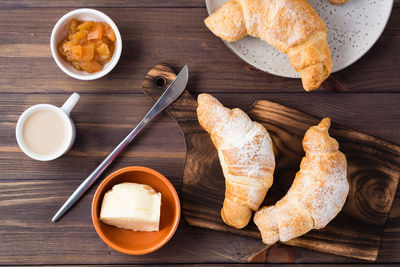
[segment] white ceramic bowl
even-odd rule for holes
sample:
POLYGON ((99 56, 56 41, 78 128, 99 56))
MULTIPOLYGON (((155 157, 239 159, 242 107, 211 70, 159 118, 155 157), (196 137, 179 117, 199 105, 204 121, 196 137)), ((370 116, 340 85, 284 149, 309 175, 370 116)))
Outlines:
POLYGON ((53 29, 51 36, 50 43, 52 55, 58 67, 71 77, 81 80, 93 80, 104 76, 114 68, 120 57, 122 49, 122 38, 116 25, 106 14, 94 9, 88 9, 80 9, 74 10, 66 14, 58 21, 53 29), (74 18, 83 21, 90 21, 88 20, 104 22, 108 23, 113 30, 116 36, 115 49, 112 59, 108 63, 104 65, 102 70, 91 74, 84 71, 78 71, 63 58, 57 50, 57 44, 67 36, 69 22, 74 18))

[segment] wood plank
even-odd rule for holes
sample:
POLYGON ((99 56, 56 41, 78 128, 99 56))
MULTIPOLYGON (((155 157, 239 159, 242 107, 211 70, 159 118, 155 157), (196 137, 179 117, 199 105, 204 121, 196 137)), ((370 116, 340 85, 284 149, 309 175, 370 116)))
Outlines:
MULTIPOLYGON (((92 188, 60 221, 54 224, 49 220, 69 194, 69 190, 77 185, 78 181, 64 181, 56 180, 32 180, 26 181, 0 180, 0 214, 8 214, 0 218, 0 235, 4 241, 0 243, 0 264, 85 264, 100 264, 167 263, 192 263, 196 262, 211 263, 246 262, 246 256, 261 243, 251 238, 193 227, 189 226, 185 221, 181 220, 177 233, 167 245, 158 251, 144 256, 130 256, 119 253, 106 246, 97 235, 91 223, 90 212, 91 200, 97 185, 92 188)), ((276 263, 289 262, 307 263, 330 262, 356 262, 350 259, 312 251, 304 249, 296 249, 287 246, 277 245, 270 249, 267 256, 267 261, 276 263), (294 258, 290 256, 295 254, 294 258)), ((392 251, 389 258, 382 258, 383 262, 400 262, 400 255, 392 252, 397 247, 391 247, 392 251)), ((388 225, 386 231, 400 242, 400 231, 398 227, 392 228, 388 225)), ((385 253, 383 242, 381 251, 385 253)))
MULTIPOLYGON (((268 264, 269 267, 286 267, 293 266, 300 267, 317 266, 326 267, 330 267, 333 265, 331 264, 313 264, 315 265, 309 264, 268 264)), ((184 267, 190 266, 194 267, 203 266, 215 266, 215 263, 199 264, 193 263, 195 264, 179 264, 179 266, 184 267)), ((371 266, 371 264, 358 264, 354 266, 362 267, 371 266)), ((169 264, 163 264, 163 266, 168 267, 174 266, 175 267, 177 265, 169 264)), ((251 264, 251 266, 265 266, 265 264, 259 264, 251 264)), ((375 264, 372 266, 387 266, 384 264, 375 264)), ((98 267, 103 265, 88 265, 92 267, 98 267)), ((123 265, 112 265, 115 267, 121 267, 125 265, 123 265)), ((144 265, 134 264, 133 266, 146 266, 144 265)), ((65 265, 61 265, 57 267, 62 267, 65 265)), ((46 267, 47 265, 42 266, 46 267)), ((65 267, 67 266, 66 264, 65 267)))
MULTIPOLYGON (((280 264, 268 264, 269 267, 288 267, 293 266, 300 267, 317 266, 326 267, 330 267, 333 265, 328 263, 322 264, 284 264, 278 263, 280 264)), ((215 263, 200 264, 192 263, 190 264, 179 264, 180 267, 186 267, 190 266, 193 267, 206 266, 210 266, 214 267, 215 263)), ((362 267, 371 266, 371 264, 367 264, 363 263, 365 264, 356 264, 358 265, 353 264, 352 266, 362 267)), ((177 265, 171 264, 163 264, 163 266, 167 267, 171 267, 171 266, 175 267, 177 265)), ((257 263, 259 264, 254 263, 256 264, 251 264, 251 266, 265 266, 265 264, 257 263)), ((388 266, 384 264, 374 264, 373 266, 377 267, 380 266, 388 266)), ((105 266, 103 265, 89 265, 88 266, 92 267, 96 267, 105 266)), ((147 265, 134 264, 131 266, 145 266, 147 265)), ((126 265, 124 265, 112 265, 115 267, 122 267, 126 265)), ((69 265, 58 265, 58 267, 66 267, 69 265)), ((42 266, 46 267, 47 265, 42 266)))
MULTIPOLYGON (((24 155, 18 147, 15 137, 15 125, 20 114, 29 106, 40 103, 50 103, 59 106, 69 97, 63 94, 25 94, 9 95, 3 94, 0 98, 0 126, 1 130, 0 147, 0 179, 45 179, 72 179, 83 180, 131 130, 143 117, 152 106, 151 101, 143 94, 128 97, 121 95, 81 95, 80 101, 70 115, 76 123, 77 135, 75 144, 67 155, 53 162, 39 162, 31 159, 24 155), (69 166, 79 166, 79 168, 69 168, 69 166), (15 161, 19 162, 18 166, 13 165, 15 161)), ((158 169, 162 173, 180 178, 183 160, 185 156, 185 148, 181 131, 175 122, 164 113, 154 120, 121 155, 112 169, 114 170, 123 166, 136 165, 144 165, 158 169), (176 166, 174 169, 169 166, 176 166)))
POLYGON ((142 0, 138 1, 126 0, 114 0, 110 1, 102 0, 88 0, 84 1, 70 0, 63 1, 63 0, 50 1, 42 0, 2 0, 2 7, 9 9, 37 8, 58 8, 62 7, 67 8, 123 8, 131 7, 150 8, 154 8, 189 7, 201 7, 205 8, 205 2, 202 0, 187 0, 183 1, 177 0, 142 0))
POLYGON ((358 93, 329 94, 331 93, 317 94, 291 93, 291 94, 268 93, 248 94, 216 94, 210 90, 210 92, 214 95, 230 108, 238 107, 244 110, 248 110, 253 103, 260 99, 264 99, 284 105, 288 107, 303 111, 309 114, 313 114, 318 117, 330 116, 333 122, 340 122, 340 124, 356 130, 388 141, 396 144, 400 144, 400 122, 396 119, 400 117, 400 110, 398 107, 400 100, 400 95, 395 93, 380 94, 358 93))
POLYGON ((8 214, 0 219, 0 234, 2 241, 0 245, 0 264, 110 264, 117 263, 122 264, 167 262, 171 263, 180 262, 234 262, 245 261, 245 257, 259 241, 247 238, 190 227, 182 220, 175 235, 170 242, 161 249, 148 255, 140 256, 132 256, 119 253, 108 247, 97 235, 92 225, 90 214, 90 205, 96 186, 90 189, 86 195, 57 223, 50 222, 52 216, 69 195, 69 190, 77 185, 77 181, 68 181, 52 180, 46 181, 38 180, 26 181, 4 180, 0 182, 0 214, 8 214), (212 239, 212 246, 209 245, 212 239))
MULTIPOLYGON (((178 0, 148 0, 144 1, 118 0, 109 1, 101 0, 85 0, 87 1, 72 0, 62 1, 64 0, 49 1, 41 0, 37 1, 27 0, 3 0, 2 4, 4 8, 13 9, 30 8, 35 7, 39 8, 58 7, 90 8, 105 7, 124 7, 122 8, 131 7, 205 7, 205 1, 201 0, 188 0, 184 1, 178 0)), ((400 0, 394 0, 394 6, 398 7, 400 3, 400 0)))
MULTIPOLYGON (((189 86, 197 93, 213 90, 213 92, 304 92, 299 79, 289 79, 266 74, 250 67, 236 56, 216 37, 204 26, 203 20, 207 15, 205 8, 152 8, 148 9, 136 8, 112 8, 102 9, 114 19, 122 34, 124 46, 121 59, 115 69, 104 78, 92 82, 79 81, 65 75, 56 65, 50 55, 48 44, 52 28, 56 22, 69 9, 63 8, 48 8, 44 17, 42 9, 32 9, 10 10, 4 9, 0 10, 0 52, 1 63, 0 76, 1 92, 22 92, 26 93, 41 92, 70 92, 79 88, 81 93, 122 93, 139 92, 139 86, 134 82, 142 79, 148 69, 156 63, 164 61, 178 68, 188 63, 191 75, 189 86), (38 18, 41 27, 31 26, 31 17, 38 18)), ((333 75, 334 79, 348 92, 399 92, 400 76, 396 74, 400 66, 400 8, 395 8, 383 35, 372 49, 356 63, 348 68, 333 75)))
MULTIPOLYGON (((29 106, 40 103, 51 103, 59 106, 68 98, 68 94, 2 94, 0 98, 0 126, 1 130, 0 147, 0 179, 7 179, 11 176, 15 179, 52 179, 57 178, 82 180, 106 155, 141 119, 151 107, 152 103, 144 94, 134 94, 129 96, 114 94, 82 94, 80 101, 72 113, 72 117, 76 124, 77 132, 76 143, 67 155, 51 163, 39 162, 30 159, 21 152, 17 145, 15 137, 15 126, 19 116, 29 106), (81 167, 68 170, 68 174, 60 176, 60 171, 77 164, 81 167), (16 160, 26 167, 22 168, 13 164, 16 160), (123 116, 115 116, 115 114, 128 114, 123 116), (43 174, 42 168, 47 169, 43 174)), ((400 94, 375 94, 371 97, 368 93, 341 94, 331 94, 328 99, 325 94, 271 94, 214 94, 225 104, 229 107, 239 107, 245 110, 258 99, 266 99, 286 105, 321 117, 330 116, 333 121, 339 121, 342 125, 400 144, 400 122, 396 118, 400 118, 400 109, 397 108, 400 101, 400 94)), ((155 120, 121 156, 114 168, 131 165, 145 165, 156 168, 161 172, 167 175, 180 176, 185 156, 185 147, 183 137, 178 126, 174 120, 164 114, 155 120)))

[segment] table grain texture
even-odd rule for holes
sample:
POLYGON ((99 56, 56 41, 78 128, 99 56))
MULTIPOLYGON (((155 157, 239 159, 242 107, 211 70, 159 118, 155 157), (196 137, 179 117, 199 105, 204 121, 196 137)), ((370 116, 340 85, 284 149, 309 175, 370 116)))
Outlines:
MULTIPOLYGON (((300 80, 283 78, 260 72, 242 61, 203 25, 203 20, 207 15, 204 0, 117 0, 113 1, 95 0, 82 1, 72 0, 58 1, 0 0, 0 265, 107 265, 150 264, 234 263, 247 262, 246 256, 255 248, 249 247, 248 237, 192 227, 182 219, 175 235, 162 249, 148 255, 130 256, 114 251, 101 241, 91 224, 90 209, 91 201, 98 182, 88 192, 58 223, 52 223, 51 218, 76 187, 141 119, 153 104, 143 93, 140 86, 144 75, 154 65, 163 61, 178 70, 187 63, 190 70, 189 90, 195 95, 205 92, 212 93, 227 106, 248 109, 257 99, 267 99, 320 117, 329 116, 335 122, 400 145, 400 1, 396 0, 390 19, 383 34, 369 52, 348 68, 332 75, 333 86, 340 92, 328 92, 322 89, 309 93, 303 91, 300 80), (71 10, 84 7, 96 8, 108 14, 118 26, 123 39, 123 49, 120 61, 112 72, 105 77, 94 81, 78 81, 64 74, 53 61, 49 46, 51 30, 61 16, 71 10), (18 147, 15 137, 15 128, 18 117, 29 106, 40 103, 50 103, 60 106, 72 92, 79 92, 81 99, 71 115, 76 124, 77 136, 75 144, 66 155, 52 162, 37 162, 24 155, 18 147)), ((101 178, 122 167, 133 165, 149 166, 163 173, 179 191, 185 152, 184 140, 177 124, 166 114, 160 114, 120 156, 101 178)), ((373 263, 277 244, 268 250, 266 256, 257 259, 272 263, 328 264, 332 263, 375 264, 400 263, 400 193, 399 188, 385 230, 377 262, 373 263)))

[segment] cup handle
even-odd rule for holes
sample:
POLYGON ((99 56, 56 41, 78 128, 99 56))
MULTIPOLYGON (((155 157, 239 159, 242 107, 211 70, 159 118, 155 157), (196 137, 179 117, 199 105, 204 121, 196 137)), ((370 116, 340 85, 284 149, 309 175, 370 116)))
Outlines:
POLYGON ((60 109, 68 116, 70 115, 70 113, 79 100, 80 99, 80 95, 76 93, 73 93, 67 100, 60 109))

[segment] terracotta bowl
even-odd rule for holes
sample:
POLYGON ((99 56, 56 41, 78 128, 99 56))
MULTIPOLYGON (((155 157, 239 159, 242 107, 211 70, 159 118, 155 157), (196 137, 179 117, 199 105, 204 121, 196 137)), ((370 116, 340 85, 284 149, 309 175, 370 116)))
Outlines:
POLYGON ((173 186, 165 176, 154 170, 144 167, 133 166, 121 169, 111 174, 100 184, 95 193, 92 203, 92 220, 96 231, 100 237, 107 245, 116 250, 125 254, 138 255, 150 253, 158 249, 168 242, 175 232, 178 226, 181 212, 179 199, 176 191, 173 186), (162 194, 161 204, 160 225, 160 230, 156 232, 142 232, 122 229, 102 223, 99 218, 99 215, 104 194, 115 185, 124 182, 131 182, 150 185, 156 191, 162 194))

